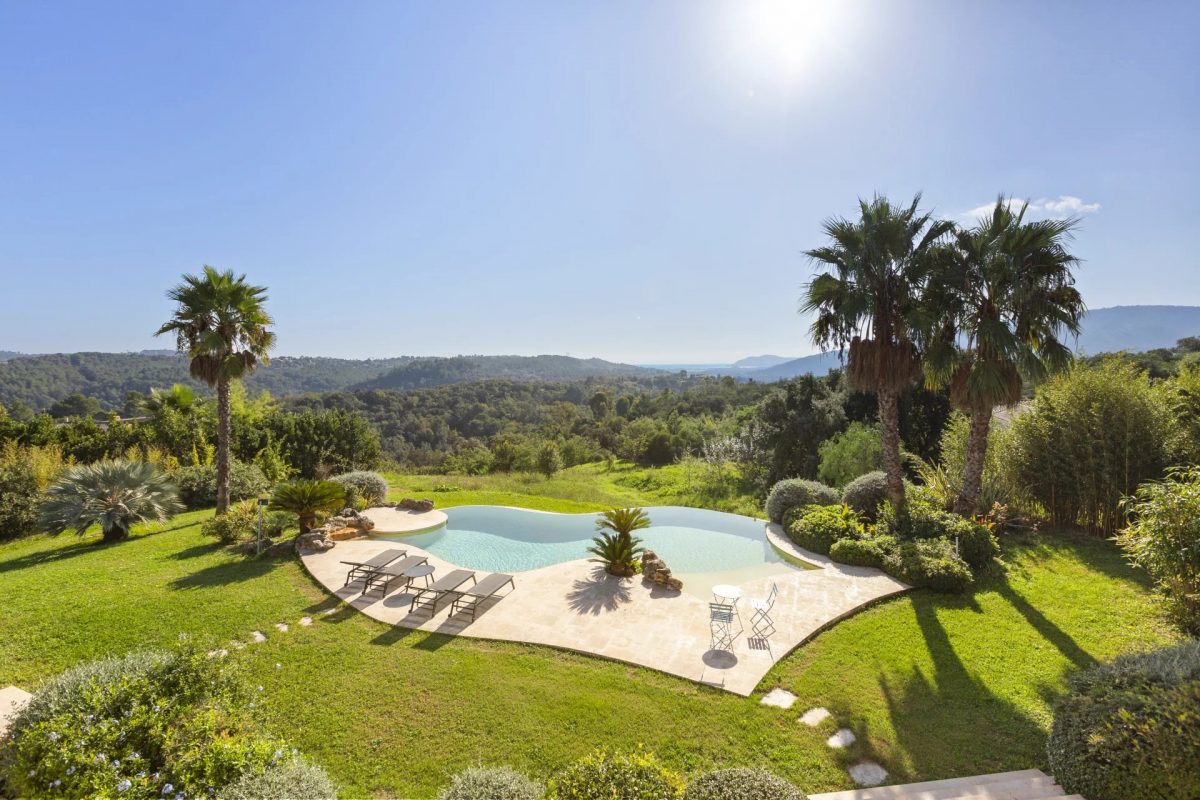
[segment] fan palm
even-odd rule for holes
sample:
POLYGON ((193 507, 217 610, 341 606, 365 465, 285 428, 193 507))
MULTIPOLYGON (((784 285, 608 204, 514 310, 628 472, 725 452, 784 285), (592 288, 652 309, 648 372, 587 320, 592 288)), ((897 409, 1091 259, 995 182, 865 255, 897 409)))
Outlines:
POLYGON ((961 485, 955 501, 955 510, 963 514, 974 513, 980 492, 994 406, 1013 404, 1021 398, 1025 378, 1038 381, 1070 364, 1073 353, 1062 341, 1064 334, 1078 334, 1085 305, 1074 283, 1072 269, 1080 262, 1066 248, 1077 219, 1024 221, 1027 204, 1016 210, 1001 196, 989 216, 980 219, 974 228, 957 230, 941 251, 937 273, 926 294, 935 331, 926 349, 927 383, 949 386, 952 404, 971 417, 961 485))
POLYGON ((331 481, 309 480, 296 480, 276 486, 270 501, 269 509, 273 511, 282 511, 297 515, 301 533, 307 533, 314 527, 320 512, 333 513, 341 509, 345 503, 345 489, 339 484, 331 481))
POLYGON ((900 451, 898 396, 914 384, 921 372, 917 343, 922 320, 919 299, 928 278, 938 241, 953 228, 952 223, 919 211, 919 193, 908 207, 896 206, 877 194, 870 202, 860 200, 859 219, 832 218, 823 225, 829 244, 805 252, 822 270, 807 286, 800 310, 816 315, 810 331, 813 342, 823 349, 837 349, 848 356, 847 377, 852 388, 876 393, 889 501, 903 514, 905 503, 900 451))
POLYGON ((144 398, 141 402, 143 408, 150 413, 154 414, 169 408, 186 415, 194 410, 196 402, 195 390, 191 386, 176 383, 168 390, 152 388, 149 396, 144 398))
POLYGON ((139 521, 164 521, 183 510, 176 488, 166 475, 150 464, 138 461, 116 460, 73 467, 47 491, 47 498, 41 508, 40 526, 49 533, 57 534, 71 528, 81 535, 93 524, 100 523, 104 542, 115 542, 127 539, 132 524, 139 521))
POLYGON ((155 335, 175 334, 177 350, 190 357, 190 375, 216 388, 218 405, 217 482, 217 514, 224 514, 230 502, 230 455, 231 423, 230 382, 243 378, 259 365, 268 363, 268 354, 276 338, 268 328, 273 322, 265 310, 266 288, 246 283, 246 276, 205 266, 201 275, 184 275, 181 283, 169 291, 168 296, 178 304, 172 319, 162 325, 155 335))
POLYGON ((596 529, 602 533, 593 539, 594 545, 587 550, 598 557, 592 560, 604 563, 608 572, 615 575, 631 575, 635 572, 636 558, 644 550, 639 547, 641 540, 631 536, 634 531, 647 528, 651 525, 651 520, 642 508, 617 508, 599 513, 596 523, 596 529))

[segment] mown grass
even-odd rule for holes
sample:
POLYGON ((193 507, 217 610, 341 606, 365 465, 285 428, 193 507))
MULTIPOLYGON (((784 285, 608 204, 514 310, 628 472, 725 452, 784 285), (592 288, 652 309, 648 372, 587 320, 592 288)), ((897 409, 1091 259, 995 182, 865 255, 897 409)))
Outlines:
MULTIPOLYGON (((462 639, 391 628, 335 605, 294 560, 254 561, 214 545, 198 534, 203 512, 186 515, 115 546, 97 546, 97 536, 29 539, 0 545, 0 683, 35 688, 39 681, 78 660, 138 647, 171 645, 183 633, 217 643, 248 640, 251 629, 267 633, 268 641, 231 652, 262 687, 274 728, 328 769, 350 797, 432 797, 449 773, 473 763, 510 763, 541 778, 596 747, 628 748, 643 742, 677 770, 693 771, 716 766, 765 766, 813 792, 850 787, 844 765, 864 755, 880 760, 897 779, 927 779, 1041 765, 1050 706, 1069 670, 1172 638, 1143 579, 1125 564, 1111 543, 1052 533, 1006 541, 1005 562, 968 597, 945 597, 919 591, 881 604, 831 628, 776 666, 753 698, 742 698, 643 669, 545 648, 462 639), (760 695, 778 683, 800 695, 797 706, 786 712, 760 705, 760 695), (841 723, 853 728, 860 740, 843 755, 826 747, 823 740, 841 723), (832 709, 836 717, 813 730, 796 722, 801 711, 817 704, 832 709), (295 624, 306 614, 316 620, 309 628, 295 624), (277 632, 274 622, 290 623, 288 633, 277 632)), ((549 510, 588 511, 614 504, 649 502, 647 492, 574 471, 547 481, 453 478, 461 491, 433 494, 442 505, 499 501, 549 510)), ((397 476, 397 495, 419 488, 424 476, 397 476)))

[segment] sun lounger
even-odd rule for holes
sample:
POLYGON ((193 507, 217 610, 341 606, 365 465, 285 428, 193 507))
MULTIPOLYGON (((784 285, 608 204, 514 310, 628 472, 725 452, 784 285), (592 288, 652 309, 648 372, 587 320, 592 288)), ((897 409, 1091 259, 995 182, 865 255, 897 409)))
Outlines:
POLYGON ((428 560, 425 556, 409 556, 399 561, 376 570, 367 576, 363 591, 364 596, 374 588, 380 588, 382 595, 386 595, 393 582, 402 581, 406 584, 411 580, 405 573, 428 560))
POLYGON ((407 555, 407 551, 400 549, 388 549, 364 562, 343 561, 339 562, 352 567, 347 574, 344 586, 355 580, 364 578, 379 569, 385 567, 398 559, 407 555))
POLYGON ((431 586, 417 590, 410 604, 410 614, 418 608, 430 610, 431 615, 436 613, 437 607, 441 600, 448 596, 457 596, 462 593, 457 590, 469 580, 473 583, 475 582, 475 573, 468 570, 459 569, 451 572, 439 579, 431 586))
POLYGON ((515 590, 515 585, 512 575, 496 573, 487 576, 470 588, 458 594, 452 602, 451 616, 461 612, 468 612, 473 621, 480 603, 495 596, 498 590, 507 584, 515 590))

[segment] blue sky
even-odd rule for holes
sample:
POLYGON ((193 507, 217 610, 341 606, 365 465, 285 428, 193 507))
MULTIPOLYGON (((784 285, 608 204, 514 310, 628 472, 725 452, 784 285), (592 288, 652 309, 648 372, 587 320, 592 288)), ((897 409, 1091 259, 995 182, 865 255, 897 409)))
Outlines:
POLYGON ((150 335, 172 308, 163 294, 181 274, 207 263, 244 272, 269 288, 282 354, 372 357, 403 354, 558 353, 640 362, 713 362, 766 352, 798 356, 812 351, 796 301, 811 270, 801 251, 819 244, 822 218, 853 212, 855 199, 879 190, 901 200, 920 190, 938 214, 958 218, 1003 192, 1035 201, 1041 214, 1082 213, 1080 286, 1090 307, 1137 303, 1200 304, 1200 261, 1192 234, 1200 217, 1200 4, 1067 2, 736 2, 289 3, 4 3, 0 16, 0 349, 40 352, 170 347, 150 335))

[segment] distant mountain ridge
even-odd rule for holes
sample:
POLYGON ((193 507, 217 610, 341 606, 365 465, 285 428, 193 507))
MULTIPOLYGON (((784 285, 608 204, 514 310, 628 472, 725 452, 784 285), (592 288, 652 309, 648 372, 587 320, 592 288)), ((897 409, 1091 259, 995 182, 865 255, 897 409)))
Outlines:
POLYGON ((1086 355, 1122 351, 1137 352, 1173 346, 1181 338, 1200 335, 1200 306, 1146 305, 1142 306, 1119 306, 1090 310, 1082 321, 1082 333, 1076 344, 1076 349, 1086 355))

